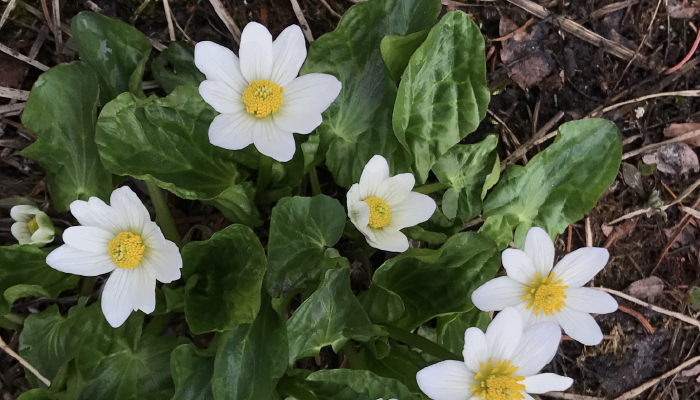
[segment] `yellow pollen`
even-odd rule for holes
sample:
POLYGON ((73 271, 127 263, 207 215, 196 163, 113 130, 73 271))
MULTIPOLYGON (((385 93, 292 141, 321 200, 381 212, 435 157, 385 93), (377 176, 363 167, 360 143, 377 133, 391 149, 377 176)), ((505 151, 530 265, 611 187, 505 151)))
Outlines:
POLYGON ((383 199, 376 197, 369 197, 363 201, 369 206, 370 211, 369 226, 376 229, 384 227, 388 225, 390 221, 391 217, 391 210, 389 206, 383 199))
POLYGON ((38 221, 37 223, 36 217, 34 217, 27 223, 30 234, 34 235, 33 234, 39 229, 38 221))
POLYGON ((514 376, 518 369, 518 366, 513 366, 509 360, 499 361, 494 364, 490 358, 487 364, 481 363, 481 372, 476 374, 474 378, 479 382, 469 390, 476 393, 474 397, 486 400, 521 400, 525 398, 522 392, 525 392, 525 386, 519 382, 526 378, 522 376, 514 376))
POLYGON ((124 269, 132 269, 138 266, 142 258, 146 247, 143 243, 141 237, 130 232, 120 232, 109 244, 109 254, 117 267, 124 269))
POLYGON ((246 106, 246 111, 258 118, 262 118, 275 113, 280 107, 282 103, 284 88, 270 81, 264 79, 249 83, 249 87, 245 91, 243 95, 243 101, 246 106))
POLYGON ((565 290, 568 286, 561 285, 562 280, 555 280, 553 271, 548 277, 543 279, 539 274, 536 274, 536 280, 531 282, 530 286, 522 287, 527 293, 520 299, 525 300, 529 300, 529 304, 527 305, 527 309, 534 308, 535 315, 539 315, 539 311, 543 311, 547 315, 553 315, 555 311, 559 312, 566 304, 564 300, 567 296, 565 290))

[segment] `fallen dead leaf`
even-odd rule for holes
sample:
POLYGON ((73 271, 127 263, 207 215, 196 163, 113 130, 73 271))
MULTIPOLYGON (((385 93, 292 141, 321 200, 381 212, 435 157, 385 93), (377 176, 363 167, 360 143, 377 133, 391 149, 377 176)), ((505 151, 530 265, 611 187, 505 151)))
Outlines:
MULTIPOLYGON (((664 131, 664 137, 675 137, 680 136, 689 132, 700 129, 700 123, 690 122, 688 123, 678 123, 670 124, 664 131)), ((693 146, 700 146, 700 136, 688 139, 683 142, 693 146)))
POLYGON ((686 143, 673 143, 660 148, 654 153, 646 155, 642 159, 644 163, 649 164, 656 163, 658 171, 668 174, 680 175, 692 171, 700 171, 700 164, 697 156, 693 150, 686 143))
MULTIPOLYGON (((538 83, 553 72, 555 64, 553 59, 545 49, 543 43, 540 38, 543 34, 543 25, 536 25, 531 33, 521 32, 516 33, 513 37, 501 43, 503 47, 500 53, 501 58, 507 70, 509 78, 516 82, 520 87, 524 89, 538 83)), ((504 36, 516 30, 519 27, 507 18, 501 17, 499 28, 499 33, 504 36)))
POLYGON ((688 0, 667 0, 666 6, 669 16, 673 18, 687 19, 692 17, 700 11, 700 2, 693 5, 689 4, 688 0))
POLYGON ((644 299, 651 298, 656 296, 662 293, 664 288, 664 284, 662 280, 655 276, 651 276, 651 277, 636 281, 631 284, 628 289, 630 295, 637 298, 644 299))

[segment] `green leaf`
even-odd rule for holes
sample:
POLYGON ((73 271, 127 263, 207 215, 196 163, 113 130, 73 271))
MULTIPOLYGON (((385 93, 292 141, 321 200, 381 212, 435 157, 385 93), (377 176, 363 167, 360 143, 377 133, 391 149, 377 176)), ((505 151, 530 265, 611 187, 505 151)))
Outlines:
POLYGON ((471 327, 476 327, 485 331, 491 319, 488 312, 484 312, 474 307, 469 311, 464 313, 447 316, 442 316, 437 318, 437 339, 438 344, 457 354, 461 354, 464 348, 464 341, 465 331, 471 327))
POLYGON ((412 249, 385 262, 375 273, 373 279, 375 283, 399 295, 405 307, 405 311, 401 318, 392 324, 410 331, 427 321, 438 316, 464 312, 472 308, 470 297, 473 291, 488 280, 494 277, 500 266, 500 254, 494 242, 482 235, 470 231, 452 236, 439 250, 412 249))
POLYGON ((391 156, 400 146, 392 132, 390 115, 396 96, 396 86, 385 70, 380 49, 381 40, 388 35, 407 35, 427 29, 433 26, 441 8, 440 0, 370 0, 352 6, 345 14, 334 31, 321 36, 312 43, 302 73, 327 73, 335 76, 342 82, 342 90, 338 98, 324 114, 323 122, 316 130, 321 140, 321 153, 326 155, 327 164, 338 184, 346 188, 359 181, 362 170, 372 156, 379 153, 388 159, 394 171, 406 169, 403 154, 399 153, 397 158, 391 156))
POLYGON ((423 183, 427 179, 429 171, 439 158, 462 139, 475 130, 481 120, 485 117, 490 98, 486 80, 484 40, 478 27, 465 12, 455 11, 446 14, 430 32, 426 40, 413 55, 401 79, 393 113, 393 128, 397 138, 406 150, 418 183, 423 183))
POLYGON ((371 321, 376 324, 388 324, 398 319, 404 312, 405 308, 402 300, 398 295, 378 285, 372 285, 368 290, 364 292, 358 297, 363 307, 371 321))
POLYGON ((419 370, 429 365, 429 363, 423 359, 419 353, 397 343, 393 343, 390 350, 389 354, 381 359, 377 359, 368 349, 362 348, 358 356, 361 361, 361 368, 371 371, 376 374, 383 377, 394 379, 400 382, 412 392, 417 393, 421 393, 416 381, 416 375, 419 370))
POLYGON ((444 243, 448 238, 446 234, 437 232, 432 232, 424 229, 418 225, 403 229, 402 232, 406 234, 410 238, 414 240, 423 241, 429 244, 434 245, 439 245, 444 243))
POLYGON ((174 349, 171 355, 171 361, 170 361, 172 376, 175 383, 175 394, 171 400, 213 400, 211 381, 214 369, 214 357, 205 355, 203 351, 199 350, 192 344, 184 344, 174 349))
POLYGON ((184 312, 185 302, 185 287, 181 286, 174 289, 168 286, 163 286, 163 289, 156 289, 156 308, 151 315, 161 315, 172 312, 184 312))
POLYGON ((688 297, 688 301, 692 307, 700 309, 700 289, 698 288, 692 288, 689 292, 688 297))
POLYGON ((230 330, 242 323, 249 323, 254 320, 260 307, 260 292, 266 268, 266 261, 263 248, 254 232, 249 228, 242 225, 232 225, 214 234, 208 241, 188 243, 182 250, 183 263, 182 276, 187 283, 185 290, 185 313, 188 324, 193 333, 198 334, 213 331, 221 331, 230 330))
POLYGON ((71 20, 71 33, 78 47, 81 59, 91 67, 96 72, 100 87, 100 101, 103 106, 123 92, 129 92, 140 97, 144 97, 142 89, 142 79, 146 63, 151 50, 151 44, 147 37, 134 27, 115 19, 110 18, 94 12, 81 12, 71 20))
POLYGON ((289 344, 289 364, 293 364, 299 358, 318 355, 322 347, 330 345, 336 353, 350 339, 365 341, 376 335, 372 324, 350 287, 350 269, 345 268, 326 271, 324 279, 318 290, 299 307, 288 321, 287 327, 289 344))
POLYGON ((64 290, 75 287, 78 281, 79 276, 62 273, 48 266, 45 261, 47 253, 33 245, 13 245, 11 246, 0 247, 0 294, 0 315, 4 315, 10 312, 11 305, 19 298, 30 296, 43 296, 51 298, 55 298, 64 290))
MULTIPOLYGON (((587 119, 565 123, 559 127, 559 140, 535 156, 525 167, 513 165, 508 166, 501 180, 487 197, 483 207, 483 216, 486 221, 482 230, 488 225, 491 237, 506 237, 517 227, 515 243, 521 249, 528 229, 533 226, 543 227, 553 238, 556 234, 562 233, 567 226, 579 220, 594 207, 598 199, 613 182, 620 166, 622 150, 621 136, 614 123, 601 119, 587 119)), ((505 241, 499 240, 499 249, 505 248, 505 241)))
POLYGON ((257 227, 262 225, 258 209, 255 204, 255 189, 251 181, 245 181, 240 184, 231 186, 219 195, 213 199, 205 202, 216 207, 223 213, 226 218, 235 223, 240 223, 250 227, 257 227))
POLYGON ((171 42, 167 49, 163 50, 151 63, 151 69, 156 80, 166 93, 171 93, 177 86, 186 85, 198 87, 201 82, 206 79, 205 75, 200 72, 194 63, 194 48, 183 42, 171 42))
POLYGON ((637 168, 641 174, 641 175, 646 176, 651 176, 655 172, 657 168, 657 164, 655 163, 649 164, 645 164, 642 160, 638 160, 637 168))
POLYGON ((97 115, 98 89, 97 77, 90 67, 81 62, 59 65, 42 74, 34 84, 25 108, 22 121, 26 128, 38 135, 38 140, 20 153, 25 156, 40 162, 46 171, 54 206, 57 211, 67 211, 71 202, 78 199, 87 200, 93 195, 107 201, 112 190, 110 173, 105 169, 100 161, 94 141, 97 115))
POLYGON ((96 140, 102 161, 107 169, 118 175, 130 175, 140 179, 155 179, 159 186, 185 199, 211 199, 244 180, 247 176, 238 163, 246 151, 231 151, 211 145, 208 139, 208 128, 216 113, 199 95, 197 88, 189 86, 180 86, 165 98, 151 97, 143 101, 126 92, 105 106, 98 118, 96 140))
POLYGON ((34 389, 24 393, 17 398, 17 400, 57 400, 56 395, 45 389, 34 389))
POLYGON ((422 31, 411 34, 405 36, 389 35, 385 37, 381 40, 380 47, 382 58, 393 80, 398 83, 404 71, 407 66, 412 55, 428 36, 430 30, 427 29, 422 31))
POLYGON ((517 215, 513 214, 507 214, 505 215, 495 215, 485 220, 484 224, 481 227, 478 232, 490 238, 496 243, 499 250, 504 249, 513 242, 513 236, 512 227, 518 224, 519 220, 517 215))
POLYGON ((337 252, 328 254, 327 249, 336 244, 340 238, 346 221, 345 210, 338 200, 322 195, 313 198, 305 197, 283 198, 273 209, 271 219, 268 246, 269 261, 267 281, 268 292, 275 298, 301 287, 308 281, 319 281, 327 270, 337 265, 337 252))
POLYGON ((433 167, 433 171, 440 182, 451 186, 443 197, 443 211, 446 217, 451 219, 457 217, 463 221, 468 221, 480 214, 482 205, 482 194, 488 177, 492 172, 498 160, 496 149, 498 139, 496 135, 489 135, 479 143, 470 145, 456 145, 441 157, 433 167), (454 193, 456 206, 453 213, 448 213, 445 206, 446 200, 451 195, 447 193, 454 193))
POLYGON ((214 396, 217 400, 269 400, 277 382, 286 370, 288 352, 285 320, 275 312, 270 303, 270 298, 263 290, 261 308, 254 322, 250 324, 241 324, 228 334, 221 342, 216 356, 212 381, 212 389, 214 396))
POLYGON ((362 370, 336 369, 334 370, 323 370, 312 373, 306 379, 307 381, 323 383, 323 385, 318 385, 314 391, 320 398, 334 398, 334 393, 342 393, 350 390, 358 395, 366 395, 373 399, 409 399, 412 397, 410 391, 400 382, 396 380, 379 376, 370 371, 362 370))

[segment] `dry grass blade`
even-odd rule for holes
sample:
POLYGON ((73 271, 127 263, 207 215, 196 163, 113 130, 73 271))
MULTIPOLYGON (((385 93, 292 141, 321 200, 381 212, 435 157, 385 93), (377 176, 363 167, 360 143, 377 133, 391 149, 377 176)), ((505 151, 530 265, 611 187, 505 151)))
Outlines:
POLYGON ((540 395, 546 397, 558 399, 571 400, 605 400, 605 399, 598 397, 587 396, 583 395, 579 395, 570 393, 556 392, 550 392, 540 395))
POLYGON ((339 14, 327 3, 327 1, 325 0, 320 0, 323 5, 328 9, 331 14, 338 18, 340 18, 343 16, 339 14))
MULTIPOLYGON (((505 169, 506 165, 511 164, 512 162, 520 157, 533 147, 542 142, 539 141, 545 133, 551 129, 563 118, 565 114, 563 111, 560 111, 549 121, 531 138, 502 161, 501 166, 501 170, 505 169)), ((556 131, 553 133, 556 134, 556 131)))
POLYGON ((595 289, 620 297, 636 304, 641 305, 650 309, 656 312, 670 316, 700 328, 700 321, 680 313, 672 311, 659 307, 653 305, 621 292, 614 290, 606 288, 600 287, 592 287, 595 289))
POLYGON ((0 348, 6 352, 10 356, 16 360, 26 369, 36 376, 43 383, 49 388, 52 382, 46 378, 40 373, 29 363, 21 357, 15 352, 0 338, 0 348))
POLYGON ((2 17, 0 17, 0 30, 8 18, 10 14, 10 12, 14 9, 17 0, 10 0, 2 15, 2 17))
POLYGON ((60 28, 61 24, 60 17, 60 5, 59 0, 53 0, 52 7, 52 23, 55 28, 54 33, 57 54, 61 53, 63 46, 63 42, 62 33, 60 28))
POLYGON ((166 19, 168 27, 170 41, 176 41, 176 39, 174 29, 171 12, 169 4, 169 0, 163 0, 163 4, 165 12, 166 19))
POLYGON ((314 41, 311 30, 307 22, 299 5, 297 0, 290 0, 293 10, 298 20, 302 30, 308 42, 310 43, 314 41))
POLYGON ((640 313, 636 311, 622 305, 618 305, 618 309, 623 312, 628 314, 636 318, 642 324, 649 334, 653 334, 654 333, 654 329, 653 328, 647 319, 640 313))
POLYGON ((700 97, 700 90, 684 90, 686 91, 666 92, 653 94, 641 97, 627 101, 615 104, 604 108, 599 112, 590 116, 595 116, 604 114, 610 111, 628 104, 632 104, 638 102, 654 98, 661 97, 671 96, 692 97, 700 97))
POLYGON ((619 10, 624 9, 632 5, 638 4, 641 0, 627 0, 610 4, 599 9, 590 14, 590 17, 596 19, 601 17, 605 15, 619 10))
POLYGON ((17 59, 35 67, 43 71, 48 71, 49 67, 35 60, 31 59, 8 47, 0 43, 0 51, 1 51, 17 59))
POLYGON ((622 155, 622 160, 625 160, 634 156, 645 153, 652 150, 662 147, 668 144, 685 141, 685 140, 693 138, 700 135, 700 129, 694 130, 680 136, 675 137, 671 139, 657 143, 654 143, 633 151, 631 151, 622 155))
POLYGON ((0 87, 0 97, 18 100, 26 101, 29 96, 29 91, 22 90, 4 87, 0 87))
POLYGON ((219 17, 224 23, 229 31, 232 35, 234 40, 238 44, 240 45, 241 35, 241 31, 232 18, 226 10, 220 0, 209 0, 215 11, 219 17))
POLYGON ((1 105, 0 108, 0 115, 23 110, 26 105, 26 103, 16 103, 18 104, 1 105))

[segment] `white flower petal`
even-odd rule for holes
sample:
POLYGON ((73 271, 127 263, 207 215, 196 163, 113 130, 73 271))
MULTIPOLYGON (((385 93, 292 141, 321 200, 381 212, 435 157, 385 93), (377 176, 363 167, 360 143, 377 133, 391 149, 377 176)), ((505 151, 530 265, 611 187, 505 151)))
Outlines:
POLYGON ((516 309, 512 307, 507 307, 496 316, 489 325, 485 334, 486 341, 489 349, 489 357, 495 362, 499 360, 509 360, 520 342, 523 333, 522 318, 516 309))
POLYGON ((292 81, 298 74, 301 67, 306 59, 307 53, 304 36, 298 25, 290 25, 282 31, 272 45, 273 58, 272 65, 272 72, 270 80, 283 87, 292 81))
POLYGON ((380 186, 389 176, 390 172, 387 160, 382 155, 374 155, 365 166, 361 175, 359 186, 359 197, 363 200, 375 196, 378 191, 380 186))
POLYGON ((532 261, 536 270, 543 278, 548 276, 553 266, 555 254, 554 244, 550 237, 544 229, 537 227, 533 227, 528 231, 525 242, 524 251, 532 261))
POLYGON ((517 249, 507 249, 502 252, 502 261, 503 265, 506 270, 509 277, 524 285, 529 285, 536 279, 535 275, 537 272, 531 259, 524 251, 517 249))
POLYGON ((552 391, 563 391, 569 388, 573 383, 573 379, 555 374, 551 373, 540 374, 526 377, 521 383, 526 387, 526 391, 530 393, 540 394, 552 391))
POLYGON ((605 314, 615 312, 618 308, 618 304, 612 296, 604 292, 590 288, 581 287, 565 290, 567 297, 565 300, 566 306, 576 310, 588 313, 605 314))
POLYGON ((369 224, 370 212, 369 205, 363 201, 361 201, 350 205, 348 215, 351 220, 356 227, 365 227, 369 224))
POLYGON ((279 130, 272 120, 261 121, 253 125, 253 141, 257 149, 260 153, 280 162, 286 162, 291 160, 296 150, 296 146, 293 133, 286 131, 279 130))
POLYGON ((223 114, 240 112, 241 110, 245 111, 245 104, 242 99, 242 93, 239 93, 232 89, 227 85, 219 81, 205 80, 199 86, 199 92, 203 99, 218 112, 223 114))
POLYGON ((503 276, 492 279, 478 288, 473 292, 471 297, 472 301, 476 307, 483 311, 498 311, 510 306, 514 306, 525 301, 521 299, 526 293, 522 284, 507 276, 503 276))
POLYGON ((405 199, 395 207, 390 205, 391 213, 391 218, 389 224, 384 228, 389 231, 397 231, 404 228, 417 225, 428 220, 434 214, 436 207, 436 202, 429 196, 415 192, 409 192, 405 199))
POLYGON ((373 247, 377 248, 375 230, 374 230, 370 227, 367 225, 363 226, 356 226, 360 232, 364 235, 368 244, 373 247))
POLYGON ((356 183, 351 186, 346 196, 348 210, 349 210, 352 204, 363 201, 363 200, 360 196, 359 184, 357 183, 356 183))
POLYGON ((71 247, 78 250, 94 254, 100 254, 109 255, 108 245, 116 237, 113 233, 97 227, 81 226, 74 226, 66 229, 63 234, 63 239, 66 244, 71 247))
POLYGON ((488 347, 484 333, 481 329, 473 327, 467 329, 465 332, 463 355, 465 364, 475 374, 481 372, 481 364, 487 364, 489 356, 488 347))
POLYGON ((248 146, 253 143, 254 126, 261 121, 256 121, 256 117, 252 116, 242 106, 242 110, 233 113, 221 114, 215 117, 209 128, 208 133, 209 140, 212 145, 230 150, 240 150, 248 146))
POLYGON ((109 231, 116 235, 123 231, 128 230, 128 221, 116 210, 105 203, 100 199, 96 197, 91 197, 88 201, 76 200, 71 203, 70 208, 72 214, 82 226, 88 226, 99 227, 109 231))
POLYGON ((141 286, 138 278, 140 273, 139 268, 131 269, 122 269, 116 268, 107 280, 102 295, 102 302, 101 307, 104 315, 111 326, 116 328, 122 325, 133 311, 138 310, 138 300, 140 300, 140 290, 141 286))
POLYGON ((408 250, 409 246, 407 237, 401 231, 391 232, 381 228, 379 229, 371 229, 375 236, 374 242, 368 242, 371 246, 381 250, 400 253, 408 250))
POLYGON ((524 376, 534 375, 550 362, 556 354, 561 338, 561 329, 557 324, 550 322, 540 322, 524 330, 521 340, 511 359, 513 365, 518 367, 517 375, 524 376))
POLYGON ((153 271, 155 279, 163 283, 169 283, 178 279, 181 277, 181 270, 183 263, 179 250, 173 242, 169 241, 165 241, 165 246, 162 248, 148 248, 141 262, 144 268, 153 271))
POLYGON ((602 331, 595 320, 590 314, 575 310, 568 307, 564 307, 561 312, 555 313, 555 317, 557 322, 563 329, 565 333, 573 339, 585 345, 597 345, 602 341, 603 337, 602 331))
POLYGON ((134 278, 137 282, 138 292, 133 304, 134 310, 142 310, 144 313, 149 314, 155 310, 156 302, 155 290, 156 284, 155 271, 148 268, 144 268, 140 266, 132 270, 135 276, 134 278))
POLYGON ((113 271, 116 267, 109 255, 105 252, 104 254, 98 254, 85 252, 71 247, 67 245, 62 245, 50 253, 46 259, 46 263, 51 267, 61 272, 85 276, 96 276, 113 271))
POLYGON ((110 198, 110 206, 117 211, 127 223, 130 231, 138 235, 142 235, 142 231, 146 223, 151 221, 150 215, 148 211, 136 194, 127 186, 123 186, 113 191, 110 198))
POLYGON ((18 205, 12 207, 10 211, 10 215, 12 219, 18 222, 23 222, 27 223, 37 214, 43 212, 36 207, 27 205, 18 205))
POLYGON ((555 273, 555 279, 562 279, 562 284, 573 288, 582 286, 592 279, 598 272, 604 268, 608 261, 609 257, 608 249, 592 247, 583 247, 572 252, 563 257, 552 271, 555 273))
POLYGON ((11 232, 13 236, 17 239, 19 244, 30 244, 32 241, 32 236, 29 230, 27 222, 15 222, 11 227, 11 232))
POLYGON ((243 76, 248 82, 252 82, 265 79, 270 80, 272 72, 273 52, 272 36, 264 26, 256 22, 249 22, 245 27, 242 33, 239 53, 240 59, 240 68, 243 76))
POLYGON ((163 234, 159 226, 153 221, 149 221, 144 227, 141 235, 143 243, 147 249, 150 248, 164 249, 167 244, 163 234))
POLYGON ((415 184, 415 177, 410 173, 402 173, 388 178, 382 182, 374 196, 376 196, 384 200, 392 209, 392 215, 395 206, 402 204, 412 190, 415 184))
POLYGON ((315 111, 302 106, 286 105, 283 104, 278 111, 271 115, 275 123, 280 129, 301 134, 309 134, 321 124, 323 120, 320 112, 315 111))
POLYGON ((467 367, 465 363, 459 361, 449 360, 440 362, 422 369, 417 373, 416 378, 417 383, 421 390, 429 397, 434 400, 466 400, 472 397, 473 393, 470 390, 474 383, 474 374, 467 367))
POLYGON ((46 244, 51 242, 54 238, 54 230, 44 227, 40 227, 35 233, 31 235, 31 242, 35 244, 46 244))
POLYGON ((206 76, 207 80, 217 81, 224 83, 233 90, 242 94, 244 90, 248 87, 248 82, 244 79, 240 69, 240 65, 238 57, 229 49, 225 47, 209 41, 204 41, 196 44, 195 49, 195 64, 200 71, 206 76))
POLYGON ((338 96, 341 90, 342 85, 338 79, 331 75, 318 73, 311 73, 296 78, 286 86, 284 88, 283 101, 283 105, 288 104, 295 107, 303 107, 321 113, 325 111, 334 101, 338 96))

